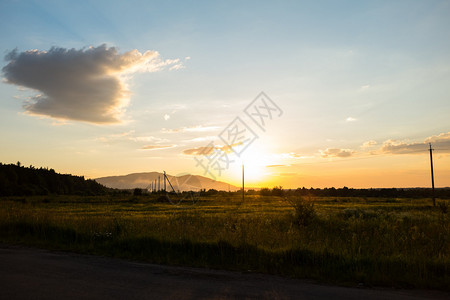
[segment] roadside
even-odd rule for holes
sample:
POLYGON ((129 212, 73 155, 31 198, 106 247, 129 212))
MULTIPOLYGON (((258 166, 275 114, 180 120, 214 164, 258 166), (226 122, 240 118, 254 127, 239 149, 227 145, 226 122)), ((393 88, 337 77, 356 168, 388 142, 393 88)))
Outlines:
POLYGON ((269 299, 379 299, 450 299, 450 293, 438 291, 359 288, 351 288, 322 285, 303 280, 290 279, 271 275, 223 271, 195 268, 156 265, 109 258, 29 248, 0 244, 0 287, 2 299, 151 299, 269 299))

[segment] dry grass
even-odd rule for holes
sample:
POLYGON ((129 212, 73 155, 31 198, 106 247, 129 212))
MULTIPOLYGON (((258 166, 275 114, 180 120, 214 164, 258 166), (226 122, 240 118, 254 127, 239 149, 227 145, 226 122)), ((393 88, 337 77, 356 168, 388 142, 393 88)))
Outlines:
POLYGON ((313 278, 325 281, 397 286, 449 288, 450 246, 450 225, 448 215, 438 208, 431 208, 429 200, 362 198, 322 198, 308 199, 249 196, 243 204, 239 195, 231 193, 224 197, 203 198, 194 205, 187 203, 177 206, 156 201, 156 196, 48 197, 14 198, 0 199, 0 241, 16 243, 143 260, 154 262, 266 272, 290 276, 313 278))

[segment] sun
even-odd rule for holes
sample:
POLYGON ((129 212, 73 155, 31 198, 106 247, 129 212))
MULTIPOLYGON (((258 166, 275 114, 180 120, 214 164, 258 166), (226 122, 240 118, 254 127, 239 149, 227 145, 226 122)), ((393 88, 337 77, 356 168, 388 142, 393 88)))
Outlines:
POLYGON ((250 187, 259 187, 263 185, 268 178, 267 165, 271 164, 272 159, 270 153, 267 152, 263 146, 254 145, 254 147, 250 147, 244 151, 239 158, 236 159, 230 168, 230 177, 232 177, 232 181, 241 183, 242 177, 242 165, 244 165, 245 181, 245 185, 250 187))

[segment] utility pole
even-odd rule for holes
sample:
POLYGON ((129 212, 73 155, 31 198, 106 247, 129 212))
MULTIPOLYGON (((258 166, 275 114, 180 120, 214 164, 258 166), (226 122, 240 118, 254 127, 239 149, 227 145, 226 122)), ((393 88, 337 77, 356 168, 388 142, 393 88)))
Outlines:
POLYGON ((166 173, 167 172, 163 171, 164 175, 164 192, 166 192, 166 173))
POLYGON ((158 188, 157 188, 159 192, 160 190, 160 176, 158 176, 158 188))
POLYGON ((435 149, 432 149, 431 143, 429 143, 430 159, 431 166, 431 170, 432 188, 432 194, 433 206, 436 206, 435 195, 434 179, 433 162, 432 151, 435 149))
POLYGON ((242 201, 244 201, 245 197, 245 193, 244 178, 244 164, 242 164, 242 201))

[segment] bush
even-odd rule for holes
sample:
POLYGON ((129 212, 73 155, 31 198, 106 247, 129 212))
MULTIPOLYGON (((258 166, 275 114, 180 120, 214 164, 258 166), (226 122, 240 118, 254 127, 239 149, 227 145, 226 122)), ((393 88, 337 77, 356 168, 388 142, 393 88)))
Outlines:
POLYGON ((281 197, 284 196, 284 191, 282 187, 283 186, 275 186, 272 190, 272 194, 273 196, 277 196, 281 197))
POLYGON ((261 188, 259 192, 261 196, 271 196, 272 194, 270 189, 268 188, 261 188))
POLYGON ((141 196, 143 194, 143 190, 139 188, 135 188, 133 192, 133 195, 136 196, 141 196))
POLYGON ((301 197, 285 198, 288 202, 294 209, 294 224, 301 226, 306 226, 312 223, 316 218, 316 213, 313 202, 310 197, 307 200, 303 197, 299 196, 301 197))
POLYGON ((439 209, 440 209, 443 214, 446 214, 448 211, 448 203, 444 201, 440 202, 438 202, 439 209))

